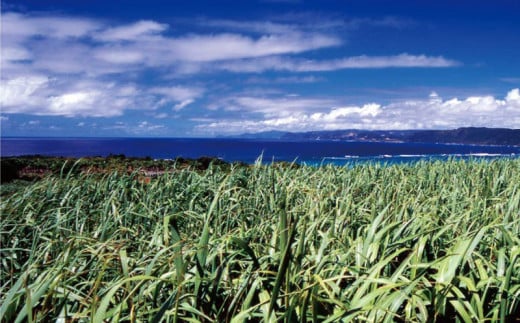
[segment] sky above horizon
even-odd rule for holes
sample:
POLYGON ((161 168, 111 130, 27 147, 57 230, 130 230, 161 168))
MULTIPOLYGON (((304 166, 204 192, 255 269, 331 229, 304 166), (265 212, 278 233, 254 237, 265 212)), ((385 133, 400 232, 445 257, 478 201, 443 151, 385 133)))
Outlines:
POLYGON ((1 60, 0 119, 2 136, 201 137, 268 131, 303 131, 347 129, 446 129, 469 126, 520 128, 520 1, 510 0, 486 1, 313 1, 297 0, 201 1, 131 0, 49 1, 19 0, 1 2, 1 60))

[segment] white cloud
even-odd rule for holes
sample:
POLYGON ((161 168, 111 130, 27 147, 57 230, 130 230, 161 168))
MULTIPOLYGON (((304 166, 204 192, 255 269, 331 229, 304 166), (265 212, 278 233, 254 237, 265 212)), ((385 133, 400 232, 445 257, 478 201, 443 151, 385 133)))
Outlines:
POLYGON ((2 60, 5 61, 13 61, 28 60, 32 58, 32 54, 26 49, 21 47, 15 46, 12 47, 2 46, 1 50, 2 60))
POLYGON ((211 105, 209 108, 213 110, 219 109, 227 111, 239 111, 245 113, 261 114, 267 117, 276 116, 280 116, 284 117, 296 113, 308 112, 313 111, 318 111, 328 107, 334 103, 334 101, 329 99, 311 98, 285 97, 277 98, 242 96, 237 96, 224 99, 211 105))
POLYGON ((138 63, 143 61, 145 57, 140 51, 129 51, 122 48, 117 48, 111 47, 113 48, 103 48, 94 52, 94 57, 107 62, 115 64, 131 64, 138 63))
POLYGON ((175 105, 174 105, 173 109, 176 111, 180 111, 181 110, 188 105, 194 102, 195 101, 191 99, 187 99, 175 105))
POLYGON ((285 77, 278 77, 271 79, 268 78, 252 77, 247 80, 247 83, 254 84, 288 84, 292 83, 296 84, 311 83, 316 83, 324 81, 325 79, 321 77, 313 76, 305 76, 301 77, 295 76, 289 76, 285 77))
POLYGON ((147 39, 137 38, 132 41, 106 44, 92 49, 93 54, 89 56, 90 59, 94 58, 101 61, 93 64, 110 63, 132 65, 141 64, 140 68, 144 67, 156 67, 169 66, 185 74, 191 74, 210 67, 205 65, 213 62, 247 58, 262 57, 271 55, 300 53, 316 49, 338 45, 340 40, 331 36, 319 34, 304 34, 266 35, 256 38, 239 34, 218 34, 204 35, 190 34, 182 37, 173 37, 159 36, 147 39))
POLYGON ((37 93, 47 87, 49 83, 49 79, 46 77, 38 75, 30 75, 7 80, 2 80, 2 84, 0 92, 0 101, 4 113, 10 113, 9 107, 28 105, 26 106, 34 106, 42 103, 41 98, 37 93))
POLYGON ((155 87, 150 89, 149 92, 153 94, 161 95, 162 97, 155 106, 171 105, 174 111, 179 111, 191 104, 199 97, 203 94, 204 90, 202 88, 194 87, 173 86, 169 87, 155 87))
POLYGON ((314 120, 318 120, 333 121, 354 115, 357 115, 361 117, 375 117, 382 112, 381 105, 373 103, 367 104, 361 107, 351 106, 353 107, 347 107, 333 108, 330 112, 326 113, 316 113, 311 115, 310 118, 314 120))
POLYGON ((516 104, 520 109, 520 89, 517 88, 510 91, 509 91, 505 99, 506 103, 511 104, 516 104))
POLYGON ((154 115, 154 118, 159 119, 163 119, 168 117, 168 114, 166 113, 161 113, 154 115))
POLYGON ((8 114, 21 113, 35 115, 50 115, 71 117, 75 116, 108 117, 122 115, 125 110, 141 107, 140 102, 149 106, 153 102, 145 102, 152 99, 145 94, 139 95, 132 86, 118 84, 110 82, 102 82, 94 80, 82 80, 71 82, 67 80, 50 79, 42 76, 32 76, 28 77, 20 77, 3 82, 0 97, 0 102, 2 106, 2 112, 8 114))
POLYGON ((471 126, 518 128, 520 124, 520 90, 516 88, 508 92, 504 99, 498 99, 492 96, 475 96, 462 99, 455 98, 444 100, 434 93, 429 98, 422 100, 403 100, 384 105, 373 103, 357 106, 323 108, 318 112, 312 112, 309 107, 298 103, 303 99, 295 99, 282 105, 278 104, 281 99, 261 99, 233 100, 235 110, 242 118, 229 118, 224 120, 212 119, 200 120, 200 125, 195 128, 202 133, 230 133, 253 132, 272 130, 297 131, 351 129, 389 130, 408 129, 444 129, 471 126), (250 112, 253 106, 258 107, 251 112, 263 112, 262 119, 253 113, 243 114, 250 112), (275 113, 277 107, 279 107, 279 113, 275 113))
POLYGON ((199 97, 203 93, 203 89, 199 88, 191 87, 175 86, 168 87, 155 87, 150 89, 149 92, 153 93, 160 94, 172 100, 177 101, 183 101, 193 99, 199 97))
POLYGON ((371 57, 366 55, 322 62, 315 62, 309 61, 305 64, 303 64, 303 69, 307 70, 323 71, 350 68, 378 68, 401 67, 450 67, 460 65, 457 62, 440 57, 442 56, 435 57, 423 55, 412 55, 405 53, 393 56, 377 56, 371 57))
POLYGON ((76 79, 72 81, 66 78, 50 78, 39 75, 30 75, 2 81, 0 93, 0 103, 2 107, 2 113, 9 114, 19 113, 37 115, 47 115, 72 117, 76 116, 97 117, 107 117, 120 116, 127 110, 134 109, 147 110, 154 110, 168 104, 172 109, 179 111, 192 103, 204 93, 203 88, 176 86, 138 89, 135 85, 101 81, 94 78, 76 79))
POLYGON ((108 130, 115 131, 127 134, 136 135, 159 135, 163 133, 166 128, 164 125, 156 124, 151 123, 147 121, 141 121, 135 125, 135 123, 131 124, 124 122, 117 122, 109 126, 103 127, 103 130, 108 130))
POLYGON ((56 15, 43 15, 33 16, 7 12, 2 14, 2 34, 8 37, 28 37, 39 36, 55 38, 83 37, 101 28, 102 24, 97 21, 89 19, 76 17, 68 17, 56 15))
POLYGON ((140 122, 137 127, 137 130, 141 131, 145 131, 147 132, 153 130, 161 129, 165 127, 162 125, 158 125, 152 124, 146 121, 142 121, 144 122, 140 122))
POLYGON ((413 55, 405 53, 392 56, 362 56, 348 57, 340 59, 326 60, 307 60, 273 56, 256 59, 237 60, 229 61, 212 66, 211 68, 233 72, 255 72, 257 73, 271 70, 276 71, 307 72, 324 72, 345 69, 369 69, 392 68, 435 68, 452 67, 460 65, 460 63, 440 56, 413 55))
MULTIPOLYGON (((101 92, 97 91, 80 91, 76 92, 72 92, 48 98, 50 104, 48 106, 50 114, 59 115, 72 115, 81 114, 81 111, 87 110, 91 108, 94 103, 98 101, 100 96, 101 96, 101 92)), ((107 114, 112 115, 113 111, 112 111, 107 114)), ((115 113, 116 116, 119 113, 115 113)))
POLYGON ((298 34, 276 35, 265 35, 255 39, 251 37, 235 34, 220 34, 218 35, 191 35, 181 38, 171 39, 163 45, 169 46, 165 50, 174 59, 183 61, 204 62, 265 56, 281 54, 290 54, 299 53, 315 49, 339 45, 340 41, 336 37, 319 34, 298 34))
POLYGON ((94 38, 99 40, 108 42, 115 41, 120 41, 124 40, 129 41, 136 41, 137 39, 148 38, 159 34, 167 29, 168 29, 168 25, 158 23, 154 21, 147 20, 143 20, 132 24, 115 27, 106 29, 99 33, 94 36, 94 38))
POLYGON ((1 60, 3 76, 4 79, 35 74, 42 74, 55 76, 62 75, 71 75, 69 74, 96 76, 130 71, 129 67, 122 67, 105 60, 100 59, 95 55, 96 51, 90 46, 77 41, 56 39, 38 39, 34 40, 25 40, 5 45, 10 52, 7 56, 2 55, 1 60))

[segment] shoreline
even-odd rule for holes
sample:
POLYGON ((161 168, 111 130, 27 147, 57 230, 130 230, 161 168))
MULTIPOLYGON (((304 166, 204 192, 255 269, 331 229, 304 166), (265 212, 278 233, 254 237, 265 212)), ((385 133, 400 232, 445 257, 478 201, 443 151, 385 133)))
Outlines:
MULTIPOLYGON (((206 171, 211 167, 215 167, 221 170, 228 170, 234 167, 250 167, 256 164, 239 161, 227 161, 215 156, 201 156, 197 158, 188 158, 180 157, 163 159, 159 158, 126 156, 122 154, 111 154, 107 156, 67 157, 59 156, 37 155, 27 155, 0 157, 1 166, 0 179, 1 184, 19 180, 34 181, 48 176, 64 174, 106 174, 112 172, 118 172, 122 174, 134 174, 147 178, 152 178, 184 169, 190 168, 197 171, 206 171)), ((474 154, 412 155, 402 154, 394 155, 359 156, 349 155, 341 157, 322 157, 320 161, 300 161, 296 159, 291 162, 282 160, 267 162, 262 161, 266 166, 297 167, 307 166, 312 167, 319 167, 329 165, 341 167, 374 163, 383 165, 406 164, 411 165, 422 161, 427 162, 458 160, 464 161, 481 160, 487 161, 505 159, 515 160, 520 158, 520 154, 506 154, 472 153, 474 154)))
POLYGON ((324 139, 294 139, 272 138, 261 138, 219 137, 32 137, 10 136, 1 136, 0 141, 7 140, 33 140, 37 141, 44 140, 61 140, 65 141, 84 140, 98 140, 102 141, 107 140, 168 140, 199 140, 220 141, 235 140, 245 142, 271 142, 288 143, 299 142, 304 143, 327 142, 360 143, 393 144, 416 144, 437 145, 460 146, 485 147, 499 147, 520 148, 520 144, 499 144, 460 142, 421 141, 411 141, 394 139, 388 140, 366 140, 324 139))

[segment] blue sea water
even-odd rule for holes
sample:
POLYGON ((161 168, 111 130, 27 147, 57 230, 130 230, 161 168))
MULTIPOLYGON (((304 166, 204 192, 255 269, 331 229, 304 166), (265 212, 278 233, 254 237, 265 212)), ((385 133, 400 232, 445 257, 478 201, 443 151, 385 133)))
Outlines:
POLYGON ((203 156, 217 157, 229 162, 238 161, 253 163, 262 155, 263 162, 282 161, 303 163, 315 165, 332 163, 339 165, 370 161, 378 161, 389 163, 410 162, 427 159, 470 158, 520 158, 520 147, 510 146, 490 146, 408 143, 325 141, 276 141, 245 139, 161 138, 3 138, 1 141, 0 153, 1 157, 39 154, 49 156, 79 157, 96 156, 107 156, 111 154, 123 154, 129 157, 151 157, 157 159, 172 159, 177 157, 196 158, 203 156))

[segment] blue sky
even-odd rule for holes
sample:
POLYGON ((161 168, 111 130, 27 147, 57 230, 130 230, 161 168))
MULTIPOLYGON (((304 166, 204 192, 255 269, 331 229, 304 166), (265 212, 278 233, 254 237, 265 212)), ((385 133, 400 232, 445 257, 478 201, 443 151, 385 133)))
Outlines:
POLYGON ((272 130, 297 131, 344 129, 442 129, 471 126, 520 128, 520 3, 516 1, 352 1, 259 0, 237 1, 97 1, 39 1, 1 1, 1 136, 12 136, 205 137, 272 130))

